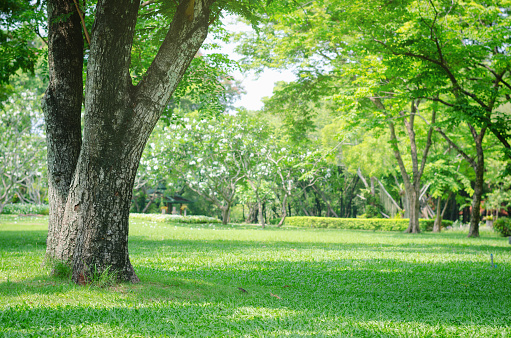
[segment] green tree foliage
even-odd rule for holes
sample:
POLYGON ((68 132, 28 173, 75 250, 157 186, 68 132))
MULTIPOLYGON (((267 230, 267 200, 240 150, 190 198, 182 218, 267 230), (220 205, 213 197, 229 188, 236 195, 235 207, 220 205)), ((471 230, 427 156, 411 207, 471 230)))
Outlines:
POLYGON ((15 76, 18 71, 29 72, 33 74, 38 60, 46 52, 39 47, 43 42, 37 38, 39 32, 44 30, 45 25, 42 4, 40 1, 31 2, 25 1, 9 0, 0 2, 0 103, 14 91, 14 87, 8 83, 15 76))
POLYGON ((42 114, 39 105, 41 95, 34 88, 30 88, 31 83, 41 83, 22 73, 15 82, 15 91, 4 103, 0 113, 0 133, 1 137, 0 148, 0 213, 6 204, 12 202, 15 197, 18 202, 27 202, 41 204, 46 197, 46 172, 45 139, 42 126, 42 114))

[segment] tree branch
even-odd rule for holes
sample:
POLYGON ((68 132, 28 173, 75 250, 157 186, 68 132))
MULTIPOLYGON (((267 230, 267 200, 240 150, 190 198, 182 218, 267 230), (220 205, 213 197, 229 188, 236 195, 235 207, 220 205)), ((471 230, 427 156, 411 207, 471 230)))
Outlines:
POLYGON ((463 150, 448 137, 439 127, 436 127, 435 130, 440 133, 445 140, 455 149, 456 149, 458 153, 464 157, 471 166, 475 169, 477 165, 474 159, 466 154, 463 150))
POLYGON ((86 39, 90 47, 91 41, 91 40, 85 24, 83 13, 82 13, 78 3, 77 0, 73 0, 78 13, 81 21, 86 39))

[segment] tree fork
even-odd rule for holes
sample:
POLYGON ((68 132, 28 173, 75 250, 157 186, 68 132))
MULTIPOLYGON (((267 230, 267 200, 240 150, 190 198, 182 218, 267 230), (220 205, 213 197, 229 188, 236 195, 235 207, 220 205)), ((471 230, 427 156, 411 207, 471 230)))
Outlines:
MULTIPOLYGON (((130 0, 100 0, 96 7, 95 28, 92 33, 87 73, 83 143, 81 143, 80 108, 82 97, 82 79, 83 55, 74 58, 75 64, 67 61, 74 50, 83 51, 83 40, 78 13, 74 12, 73 1, 50 0, 48 4, 49 10, 65 4, 72 19, 67 26, 62 27, 53 35, 68 42, 63 49, 49 48, 51 61, 55 59, 55 65, 50 64, 50 69, 56 72, 79 74, 79 81, 75 79, 71 98, 65 97, 66 88, 59 88, 52 93, 51 81, 46 97, 48 121, 49 167, 52 156, 64 155, 73 159, 65 162, 67 180, 57 195, 59 210, 52 209, 60 223, 50 228, 48 240, 50 256, 71 263, 73 267, 73 280, 78 283, 89 280, 92 273, 116 272, 120 280, 134 282, 139 281, 129 260, 128 249, 129 211, 135 177, 144 146, 169 99, 191 61, 207 35, 210 0, 195 0, 193 21, 188 21, 184 15, 189 1, 185 0, 180 2, 166 37, 142 81, 134 88, 129 73, 131 50, 138 13, 139 2, 130 0), (64 131, 68 133, 71 125, 78 133, 69 147, 59 139, 64 131), (69 118, 58 115, 68 111, 61 109, 70 98, 75 108, 69 118), (73 32, 80 40, 79 48, 67 40, 73 32), (56 123, 51 121, 55 114, 56 123), (56 105, 51 100, 54 96, 56 105)), ((50 170, 50 182, 58 173, 59 165, 50 170)), ((56 11, 50 22, 57 22, 56 18, 63 13, 56 11)), ((62 84, 57 76, 56 85, 62 84)))

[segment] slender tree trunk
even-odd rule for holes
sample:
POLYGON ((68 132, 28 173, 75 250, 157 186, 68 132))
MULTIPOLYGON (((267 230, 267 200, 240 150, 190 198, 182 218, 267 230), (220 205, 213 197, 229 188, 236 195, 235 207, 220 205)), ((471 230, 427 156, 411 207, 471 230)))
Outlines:
POLYGON ((229 203, 227 206, 223 206, 221 209, 222 213, 222 223, 223 225, 227 225, 229 221, 230 215, 230 211, 231 209, 229 203))
POLYGON ((441 212, 440 210, 441 204, 441 198, 440 196, 437 202, 437 211, 436 218, 434 223, 433 232, 440 232, 443 219, 449 203, 449 201, 452 195, 452 192, 449 192, 449 194, 447 198, 443 208, 441 212))
MULTIPOLYGON (((472 197, 472 207, 469 231, 468 237, 479 237, 480 207, 482 197, 484 180, 484 154, 482 144, 487 129, 487 125, 482 127, 478 134, 476 130, 471 124, 467 123, 473 138, 476 150, 476 158, 470 157, 438 127, 437 130, 447 142, 460 153, 471 166, 475 172, 474 193, 472 197)), ((466 214, 464 209, 463 216, 463 222, 465 222, 466 214)))
POLYGON ((286 204, 287 202, 287 193, 284 193, 283 197, 282 202, 281 208, 282 212, 281 220, 279 222, 277 226, 277 227, 281 228, 284 223, 285 219, 287 216, 286 204))
POLYGON ((442 220, 442 212, 440 211, 441 207, 441 197, 438 197, 437 202, 436 211, 436 215, 433 228, 433 232, 440 232, 441 228, 442 220))
POLYGON ((142 211, 142 213, 146 213, 149 208, 153 202, 154 201, 154 197, 150 197, 149 202, 147 203, 142 211))
MULTIPOLYGON (((415 117, 419 103, 419 101, 411 101, 411 115, 407 118, 403 111, 399 112, 402 118, 410 141, 410 151, 412 162, 412 178, 407 172, 398 145, 398 141, 396 136, 394 124, 391 121, 389 124, 391 140, 394 144, 392 146, 395 157, 398 163, 405 186, 405 190, 408 198, 409 218, 409 227, 404 231, 407 233, 420 233, 419 221, 420 209, 420 180, 423 174, 427 158, 432 142, 433 125, 436 118, 436 111, 434 108, 432 112, 431 124, 428 131, 426 144, 422 156, 420 164, 418 154, 414 126, 415 117)), ((380 108, 384 106, 379 102, 380 108)))
POLYGON ((50 210, 47 243, 47 257, 51 259, 62 259, 69 262, 69 257, 59 257, 56 252, 56 247, 60 240, 60 235, 63 227, 64 211, 71 183, 81 148, 81 108, 83 93, 83 81, 82 76, 84 44, 82 34, 80 19, 73 2, 69 0, 53 0, 47 2, 48 21, 48 62, 49 84, 44 96, 42 104, 45 117, 47 148, 48 176, 48 198, 50 210), (69 16, 67 20, 60 19, 69 16))
POLYGON ((410 187, 407 191, 408 202, 409 208, 409 227, 405 231, 405 233, 420 233, 419 219, 420 213, 420 205, 419 198, 420 190, 410 187))
POLYGON ((260 224, 263 229, 265 226, 265 219, 263 215, 263 204, 260 198, 257 198, 258 214, 260 224))
POLYGON ((320 196, 326 205, 327 207, 327 216, 328 218, 331 214, 332 215, 337 218, 339 218, 338 214, 335 212, 331 206, 325 193, 321 190, 314 184, 312 187, 320 196))
POLYGON ((477 137, 476 144, 477 160, 476 165, 474 169, 476 175, 474 185, 474 192, 472 200, 472 207, 470 224, 468 237, 479 237, 479 224, 481 219, 480 210, 481 201, 483 192, 484 176, 484 155, 482 145, 482 137, 477 137))

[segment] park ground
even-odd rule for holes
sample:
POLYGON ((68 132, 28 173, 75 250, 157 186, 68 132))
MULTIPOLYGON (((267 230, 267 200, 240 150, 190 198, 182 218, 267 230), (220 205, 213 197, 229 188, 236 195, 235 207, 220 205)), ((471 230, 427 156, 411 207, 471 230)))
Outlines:
POLYGON ((506 239, 488 231, 482 231, 481 238, 469 239, 463 231, 409 235, 396 232, 353 231, 324 229, 269 228, 262 230, 254 226, 194 224, 181 225, 132 220, 130 231, 130 256, 141 282, 135 285, 123 284, 108 285, 108 276, 100 276, 91 285, 81 286, 70 283, 68 279, 51 276, 44 260, 47 218, 0 216, 0 337, 160 337, 392 337, 511 337, 511 248, 506 239), (489 260, 493 254, 494 268, 489 260))

